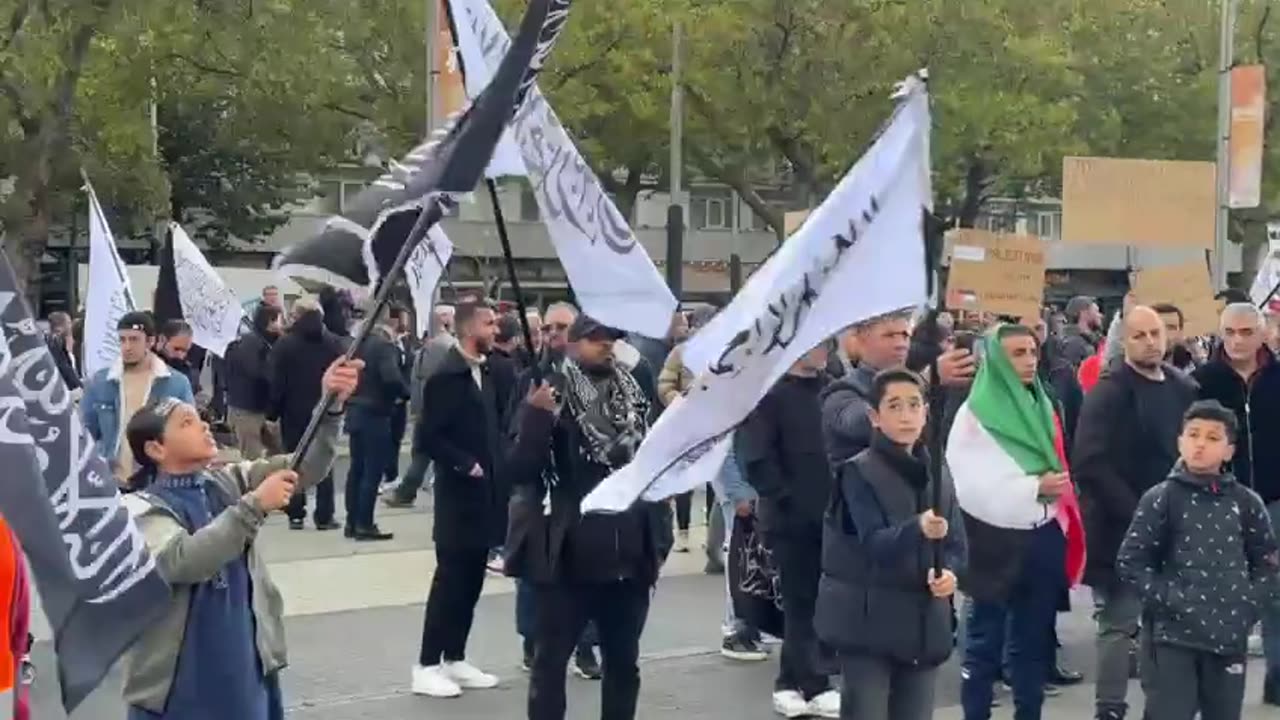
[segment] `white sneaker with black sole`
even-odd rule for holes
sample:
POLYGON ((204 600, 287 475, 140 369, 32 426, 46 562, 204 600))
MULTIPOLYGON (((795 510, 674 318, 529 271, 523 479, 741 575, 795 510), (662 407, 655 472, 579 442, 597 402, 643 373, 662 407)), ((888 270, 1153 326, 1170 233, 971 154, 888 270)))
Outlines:
POLYGON ((442 665, 444 673, 462 689, 488 689, 496 687, 500 681, 497 676, 484 672, 465 661, 446 662, 442 665))
POLYGON ((837 690, 830 690, 814 697, 808 703, 808 714, 813 717, 839 719, 841 715, 841 696, 837 690))
POLYGON ((738 635, 732 635, 724 638, 720 652, 723 657, 742 662, 755 662, 767 660, 770 654, 760 646, 755 640, 738 635))

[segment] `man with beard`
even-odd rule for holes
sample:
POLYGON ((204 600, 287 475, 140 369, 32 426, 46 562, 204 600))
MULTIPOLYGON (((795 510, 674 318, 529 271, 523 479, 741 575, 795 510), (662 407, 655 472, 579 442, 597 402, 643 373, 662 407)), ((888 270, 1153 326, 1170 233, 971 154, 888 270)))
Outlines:
POLYGON ((1067 303, 1065 314, 1069 325, 1064 328, 1062 335, 1062 358, 1077 370, 1083 361, 1098 352, 1102 332, 1103 316, 1094 298, 1086 296, 1076 296, 1067 303))
POLYGON ((1092 587, 1096 605, 1097 655, 1096 717, 1102 720, 1121 720, 1127 713, 1126 699, 1132 654, 1139 631, 1141 600, 1136 590, 1118 581, 1115 568, 1117 553, 1143 493, 1164 480, 1178 458, 1177 442, 1183 414, 1196 398, 1195 384, 1181 372, 1163 363, 1166 346, 1164 323, 1151 307, 1135 306, 1122 319, 1123 362, 1106 365, 1096 386, 1085 396, 1073 443, 1071 474, 1083 494, 1082 508, 1087 529, 1088 555, 1085 583, 1092 587))
POLYGON ((623 334, 581 314, 573 323, 558 392, 546 380, 528 393, 516 414, 517 437, 507 465, 511 479, 546 511, 525 514, 518 529, 514 517, 507 545, 510 570, 536 585, 536 645, 527 705, 529 720, 564 720, 566 712, 565 684, 566 666, 588 621, 596 621, 604 667, 601 717, 610 720, 633 720, 640 686, 639 643, 670 531, 670 515, 658 504, 641 501, 623 513, 581 516, 580 501, 605 478, 631 460, 647 430, 648 401, 636 380, 613 361, 613 347, 623 334))
MULTIPOLYGON (((1199 383, 1201 399, 1216 400, 1236 414, 1239 427, 1232 464, 1236 480, 1258 493, 1267 504, 1273 526, 1280 530, 1280 444, 1276 441, 1280 436, 1280 363, 1264 344, 1266 320, 1261 311, 1251 303, 1236 303, 1226 307, 1220 318, 1221 345, 1208 363, 1195 372, 1193 377, 1199 383)), ((1280 706, 1280 607, 1273 603, 1263 611, 1264 645, 1267 671, 1263 703, 1280 706)))
MULTIPOLYGON (((344 351, 341 340, 325 330, 321 306, 314 296, 304 296, 295 301, 292 308, 293 320, 286 334, 273 345, 268 356, 268 384, 270 391, 269 419, 278 420, 285 452, 294 452, 321 397, 322 379, 326 370, 344 351)), ((331 474, 315 486, 315 508, 313 519, 317 530, 326 531, 339 527, 334 520, 334 484, 331 474)), ((291 497, 286 511, 291 529, 302 529, 306 514, 306 492, 296 492, 291 497)))
MULTIPOLYGON (((874 318, 859 324, 853 328, 861 361, 842 379, 827 386, 822 395, 822 429, 831 463, 837 464, 850 459, 870 446, 873 430, 869 417, 871 381, 880 370, 901 366, 907 361, 911 335, 909 318, 907 314, 895 313, 874 318)), ((953 349, 942 353, 938 358, 938 368, 944 386, 963 387, 973 376, 977 364, 969 350, 953 349)))
POLYGON ((464 690, 494 688, 499 679, 466 662, 465 651, 491 548, 502 544, 507 497, 498 464, 501 437, 495 384, 486 362, 496 334, 496 313, 486 302, 468 302, 457 307, 456 322, 458 341, 425 386, 421 416, 415 431, 415 445, 428 455, 436 468, 433 538, 437 562, 426 606, 419 659, 412 672, 412 692, 437 698, 458 697, 464 690))
POLYGON ((164 398, 173 398, 194 405, 194 396, 187 376, 172 371, 170 366, 152 352, 155 339, 154 321, 149 313, 134 311, 122 316, 117 324, 120 358, 110 367, 99 370, 87 384, 81 406, 86 425, 101 455, 111 463, 118 482, 125 483, 135 470, 135 460, 128 443, 122 441, 125 429, 133 415, 144 406, 164 398))
POLYGON ((507 314, 498 319, 494 344, 488 359, 490 372, 494 381, 500 416, 500 428, 507 428, 507 413, 512 403, 512 397, 519 373, 523 370, 523 361, 520 350, 523 330, 517 315, 507 314))
POLYGON ((187 378, 195 396, 201 393, 200 367, 193 363, 192 358, 197 353, 193 345, 193 331, 190 325, 184 321, 175 319, 164 322, 157 344, 157 352, 171 368, 187 378))
POLYGON ((831 688, 829 678, 817 668, 819 649, 813 621, 821 568, 823 518, 833 486, 832 469, 823 443, 821 394, 825 380, 822 375, 829 357, 826 342, 803 356, 769 391, 735 434, 735 445, 748 482, 760 496, 758 515, 765 542, 777 560, 786 622, 778 674, 773 692, 774 711, 787 718, 810 716, 840 718, 840 694, 831 688))
POLYGON ((1159 315, 1165 327, 1168 346, 1165 358, 1166 363, 1185 373, 1192 373, 1196 368, 1195 358, 1187 345, 1184 326, 1185 320, 1183 312, 1175 305, 1165 303, 1153 305, 1152 309, 1159 315))
POLYGON ((271 404, 271 388, 268 363, 272 347, 282 334, 282 311, 274 305, 264 303, 255 308, 251 331, 231 343, 226 352, 225 364, 228 398, 228 418, 244 460, 256 460, 266 455, 276 455, 282 452, 276 430, 266 420, 271 404))

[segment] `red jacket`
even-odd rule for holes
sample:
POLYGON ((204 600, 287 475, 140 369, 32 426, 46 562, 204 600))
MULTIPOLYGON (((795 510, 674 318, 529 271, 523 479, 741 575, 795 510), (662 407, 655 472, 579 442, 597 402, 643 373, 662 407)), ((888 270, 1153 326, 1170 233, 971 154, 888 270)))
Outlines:
POLYGON ((16 538, 5 522, 0 518, 0 619, 8 620, 8 643, 0 645, 0 693, 12 693, 14 705, 14 719, 19 720, 30 720, 28 688, 21 683, 21 668, 23 660, 29 651, 29 619, 30 605, 29 584, 24 557, 16 538))
POLYGON ((1105 341, 1099 344, 1099 349, 1097 353, 1085 359, 1081 364, 1078 370, 1078 379, 1083 390, 1087 393, 1092 390, 1099 380, 1106 346, 1105 341))

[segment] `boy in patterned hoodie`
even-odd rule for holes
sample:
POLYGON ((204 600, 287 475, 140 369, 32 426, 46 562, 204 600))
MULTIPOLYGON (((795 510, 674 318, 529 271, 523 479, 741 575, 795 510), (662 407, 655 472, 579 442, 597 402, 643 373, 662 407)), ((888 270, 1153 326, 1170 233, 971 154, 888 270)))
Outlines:
POLYGON ((1235 414, 1213 400, 1194 403, 1185 414, 1178 442, 1180 459, 1167 480, 1145 493, 1120 549, 1116 565, 1120 578, 1136 586, 1144 602, 1144 672, 1150 672, 1146 716, 1158 720, 1192 720, 1199 711, 1203 720, 1240 720, 1243 704, 1248 635, 1264 604, 1275 601, 1278 561, 1277 545, 1262 498, 1222 469, 1231 459, 1238 427, 1235 414))

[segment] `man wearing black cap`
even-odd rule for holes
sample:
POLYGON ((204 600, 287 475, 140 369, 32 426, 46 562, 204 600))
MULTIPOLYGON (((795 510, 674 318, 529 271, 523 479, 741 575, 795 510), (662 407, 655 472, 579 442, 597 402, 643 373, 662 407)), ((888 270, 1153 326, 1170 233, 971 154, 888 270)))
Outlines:
POLYGON ((119 359, 110 367, 99 370, 87 384, 81 405, 85 422, 102 456, 111 462, 117 479, 123 483, 134 471, 134 459, 127 443, 121 442, 124 430, 132 416, 146 404, 168 397, 195 404, 190 381, 181 374, 173 371, 166 363, 151 351, 155 338, 155 324, 150 314, 136 311, 124 314, 118 322, 119 359))
POLYGON ((1077 369, 1084 360, 1097 353, 1102 336, 1103 316, 1094 298, 1086 296, 1076 296, 1069 301, 1065 310, 1068 326, 1064 329, 1061 347, 1061 354, 1064 360, 1077 369))
POLYGON ((580 314, 570 329, 567 356, 553 387, 546 380, 528 392, 515 414, 516 440, 505 465, 511 482, 544 502, 545 512, 513 519, 507 541, 508 572, 536 585, 535 659, 532 667, 527 709, 529 720, 563 720, 566 712, 565 681, 567 664, 588 621, 595 620, 603 659, 602 718, 628 720, 635 717, 640 681, 638 665, 639 639, 648 614, 650 594, 671 539, 670 518, 661 505, 641 501, 624 513, 581 516, 580 501, 610 474, 629 463, 645 434, 649 403, 636 379, 614 361, 613 348, 622 333, 580 314))

